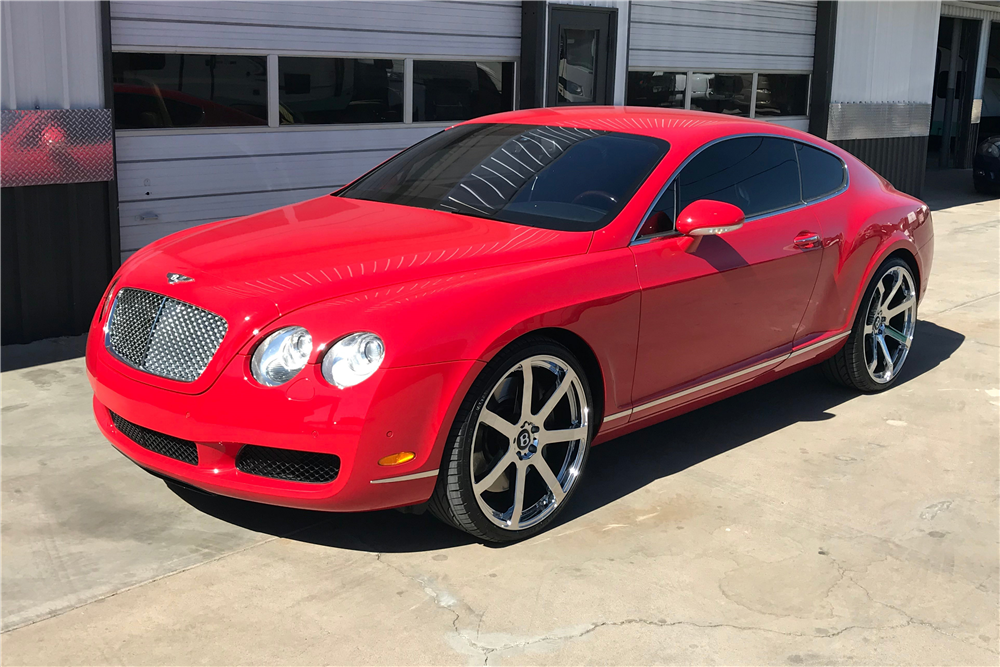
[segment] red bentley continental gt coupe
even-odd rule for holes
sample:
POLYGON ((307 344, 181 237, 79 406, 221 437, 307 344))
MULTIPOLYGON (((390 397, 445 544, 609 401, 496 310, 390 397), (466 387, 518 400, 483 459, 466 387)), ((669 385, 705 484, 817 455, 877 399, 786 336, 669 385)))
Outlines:
POLYGON ((97 423, 114 446, 139 465, 161 476, 217 494, 291 507, 350 512, 426 504, 437 517, 486 541, 503 542, 536 534, 551 523, 581 483, 591 446, 821 362, 830 378, 866 393, 885 390, 897 380, 913 340, 918 301, 925 291, 934 247, 928 206, 898 191, 849 153, 813 136, 773 124, 706 113, 638 108, 577 107, 504 113, 456 125, 404 151, 333 194, 255 215, 203 225, 159 240, 125 261, 93 318, 86 359, 97 423))

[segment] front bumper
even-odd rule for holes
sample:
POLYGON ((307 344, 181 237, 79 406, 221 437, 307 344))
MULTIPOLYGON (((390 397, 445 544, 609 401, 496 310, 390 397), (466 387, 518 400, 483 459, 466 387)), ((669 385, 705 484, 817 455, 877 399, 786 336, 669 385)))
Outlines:
POLYGON ((973 178, 977 181, 983 184, 1000 185, 1000 158, 994 158, 987 156, 977 154, 973 160, 973 178))
POLYGON ((139 382, 119 372, 115 361, 92 334, 88 343, 87 372, 94 391, 93 406, 98 427, 117 449, 144 468, 216 494, 282 506, 333 511, 362 511, 410 505, 425 501, 433 490, 445 439, 461 397, 483 364, 474 360, 381 370, 367 381, 346 390, 335 389, 322 380, 319 365, 311 364, 286 386, 265 388, 250 379, 247 357, 238 354, 205 392, 191 396, 139 382), (244 444, 334 454, 340 458, 340 469, 335 481, 323 484, 295 482, 249 474, 236 469, 236 457, 244 444), (193 465, 147 450, 116 429, 108 410, 135 424, 173 437, 195 442, 199 464, 193 465), (404 450, 416 453, 414 460, 391 468, 377 465, 378 459, 404 450))

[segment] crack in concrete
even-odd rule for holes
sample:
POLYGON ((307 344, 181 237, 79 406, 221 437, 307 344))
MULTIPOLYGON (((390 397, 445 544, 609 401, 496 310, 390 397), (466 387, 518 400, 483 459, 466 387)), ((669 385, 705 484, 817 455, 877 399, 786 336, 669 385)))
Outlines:
POLYGON ((617 621, 606 621, 590 623, 581 629, 561 629, 541 636, 520 641, 492 644, 482 641, 481 629, 485 612, 478 612, 449 594, 445 597, 442 591, 437 590, 427 578, 419 575, 414 576, 383 559, 381 553, 375 553, 376 561, 385 565, 417 585, 439 606, 452 614, 451 624, 453 633, 473 652, 482 657, 484 667, 490 666, 490 660, 495 654, 547 642, 574 641, 603 628, 614 628, 635 625, 663 628, 686 626, 704 629, 729 629, 748 632, 757 632, 808 639, 830 639, 858 629, 879 631, 901 629, 916 624, 972 647, 982 649, 994 654, 999 653, 991 648, 977 645, 944 631, 928 621, 916 618, 898 607, 875 599, 867 589, 856 581, 850 574, 855 571, 842 565, 835 559, 831 558, 841 577, 827 590, 826 597, 841 583, 846 579, 859 588, 872 603, 891 609, 901 615, 906 621, 896 624, 871 626, 852 624, 825 634, 816 634, 778 630, 765 627, 727 623, 703 623, 681 620, 672 621, 629 618, 617 621), (469 614, 478 618, 474 636, 459 627, 464 615, 455 606, 467 608, 469 614))

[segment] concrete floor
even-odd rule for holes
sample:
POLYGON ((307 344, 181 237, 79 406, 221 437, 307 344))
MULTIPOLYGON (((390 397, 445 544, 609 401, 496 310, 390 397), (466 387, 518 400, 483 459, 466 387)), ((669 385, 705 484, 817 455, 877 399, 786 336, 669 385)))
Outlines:
MULTIPOLYGON (((90 395, 81 358, 5 371, 2 376, 2 649, 4 664, 486 664, 998 664, 1000 399, 999 202, 972 194, 967 172, 932 182, 953 192, 927 196, 935 211, 937 259, 902 384, 879 396, 861 396, 828 385, 811 370, 594 449, 586 481, 560 524, 535 539, 501 549, 479 545, 428 517, 389 513, 329 515, 272 508, 171 489, 121 457, 100 436, 90 415, 90 395)), ((4 369, 17 368, 37 347, 4 350, 4 369)), ((47 343, 65 351, 79 342, 47 343)))

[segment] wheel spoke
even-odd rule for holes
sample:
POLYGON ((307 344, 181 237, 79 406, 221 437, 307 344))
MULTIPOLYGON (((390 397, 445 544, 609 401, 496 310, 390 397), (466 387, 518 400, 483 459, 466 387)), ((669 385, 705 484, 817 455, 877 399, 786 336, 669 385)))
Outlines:
POLYGON ((521 422, 530 419, 532 415, 531 408, 533 388, 533 380, 531 364, 523 361, 521 365, 523 382, 522 387, 522 401, 520 417, 521 422))
POLYGON ((479 419, 481 424, 487 425, 505 436, 509 440, 513 440, 517 433, 517 426, 507 421, 495 413, 484 407, 482 408, 479 419))
POLYGON ((539 473, 542 478, 552 492, 555 503, 561 502, 565 495, 561 485, 548 463, 544 458, 539 455, 532 459, 531 463, 539 473))
POLYGON ((514 502, 510 522, 510 526, 515 529, 519 528, 523 510, 525 489, 526 465, 516 465, 516 475, 514 489, 514 502))
POLYGON ((880 335, 876 337, 880 349, 885 359, 885 370, 886 376, 891 378, 893 374, 893 365, 892 358, 887 347, 884 336, 880 335))
POLYGON ((887 307, 895 296, 903 282, 903 278, 901 274, 895 272, 896 279, 887 297, 880 300, 880 304, 883 308, 887 307))
POLYGON ((510 454, 510 450, 507 452, 487 475, 479 482, 474 484, 474 492, 478 495, 489 489, 506 470, 508 468, 512 458, 510 454))
POLYGON ((869 335, 873 333, 873 325, 869 323, 865 325, 863 331, 864 335, 869 335))
POLYGON ((573 382, 576 378, 576 374, 570 369, 569 369, 556 389, 539 411, 537 415, 537 423, 544 423, 552 411, 566 394, 573 382))
POLYGON ((543 430, 539 435, 539 440, 544 444, 567 442, 572 442, 578 440, 583 440, 587 438, 589 429, 586 425, 567 429, 543 430))
POLYGON ((904 346, 908 347, 909 343, 906 336, 901 332, 892 327, 887 325, 885 328, 885 335, 886 335, 894 339, 904 346))
POLYGON ((911 294, 902 302, 896 306, 885 310, 884 312, 886 320, 890 320, 901 313, 913 306, 915 299, 911 294))

